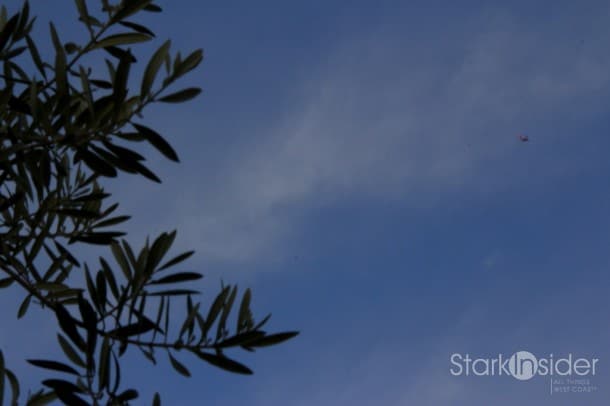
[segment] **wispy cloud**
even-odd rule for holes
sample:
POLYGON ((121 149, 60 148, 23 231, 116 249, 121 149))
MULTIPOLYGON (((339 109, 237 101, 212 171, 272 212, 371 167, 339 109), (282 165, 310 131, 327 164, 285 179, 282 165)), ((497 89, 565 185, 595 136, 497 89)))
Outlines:
POLYGON ((470 354, 471 358, 493 358, 500 354, 508 357, 516 351, 527 350, 539 357, 548 357, 550 352, 557 358, 572 353, 574 357, 598 358, 601 366, 607 363, 609 355, 606 346, 610 330, 599 323, 604 316, 601 308, 606 308, 605 287, 593 288, 585 281, 570 286, 565 286, 554 295, 531 299, 535 306, 516 309, 514 292, 516 285, 501 292, 497 291, 465 308, 455 320, 447 324, 444 334, 426 338, 425 343, 409 335, 418 336, 417 328, 406 334, 399 334, 402 342, 397 341, 395 334, 382 335, 376 342, 367 342, 358 353, 343 348, 340 339, 301 364, 299 371, 289 377, 274 375, 267 378, 270 383, 261 382, 259 391, 252 401, 260 405, 289 403, 299 405, 367 406, 381 404, 390 406, 483 405, 504 405, 525 404, 548 405, 602 404, 607 393, 607 373, 603 371, 589 378, 592 385, 599 386, 596 393, 549 394, 549 377, 538 376, 525 383, 508 376, 479 377, 473 376, 452 376, 450 358, 453 353, 470 354), (581 297, 585 291, 590 295, 586 298, 577 302, 570 302, 567 297, 581 297), (512 308, 511 317, 502 317, 507 308, 512 308), (318 373, 311 373, 307 368, 315 369, 318 373), (577 313, 585 316, 580 319, 576 318, 577 313))
MULTIPOLYGON (((216 182, 198 181, 199 174, 187 175, 177 187, 181 190, 172 210, 171 225, 177 218, 182 237, 204 257, 224 261, 254 260, 276 250, 291 234, 309 208, 339 203, 344 197, 399 198, 409 195, 408 205, 431 205, 442 196, 485 182, 487 187, 501 188, 514 180, 506 176, 519 144, 514 137, 518 132, 533 128, 532 143, 552 142, 554 136, 538 123, 553 117, 581 117, 595 115, 601 108, 595 104, 601 90, 607 90, 610 83, 610 58, 606 51, 610 39, 608 31, 595 24, 583 28, 576 38, 562 38, 560 28, 543 30, 520 22, 518 18, 508 13, 487 13, 439 38, 431 34, 416 41, 405 39, 406 33, 379 30, 340 44, 325 63, 320 63, 295 91, 296 101, 286 101, 291 109, 278 117, 261 117, 270 125, 231 150, 231 157, 214 168, 216 182), (197 188, 183 186, 198 183, 197 188)), ((556 172, 557 165, 540 166, 540 172, 556 172)), ((510 174, 517 178, 525 174, 526 166, 510 174)), ((538 157, 540 163, 553 157, 538 157)))

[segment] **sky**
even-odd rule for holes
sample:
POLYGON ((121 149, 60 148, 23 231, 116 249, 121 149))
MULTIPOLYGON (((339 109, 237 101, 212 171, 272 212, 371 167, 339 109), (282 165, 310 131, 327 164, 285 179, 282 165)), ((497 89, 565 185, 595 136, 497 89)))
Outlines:
MULTIPOLYGON (((221 280, 252 288, 254 316, 271 312, 270 331, 300 330, 301 334, 290 342, 251 354, 231 353, 254 369, 254 376, 235 376, 179 354, 194 376, 179 377, 166 361, 152 369, 143 357, 133 356, 123 375, 124 382, 140 389, 142 405, 158 390, 167 405, 382 405, 604 405, 610 395, 610 263, 609 118, 610 86, 610 8, 606 2, 591 0, 585 2, 413 1, 206 2, 158 0, 165 12, 136 18, 158 34, 149 51, 171 37, 174 51, 204 48, 205 62, 180 83, 204 88, 201 96, 188 104, 152 106, 143 121, 163 134, 179 152, 180 164, 169 162, 151 149, 145 150, 150 167, 164 180, 161 185, 128 174, 107 185, 125 212, 134 216, 128 224, 129 240, 139 247, 147 235, 178 229, 175 252, 193 249, 197 252, 184 267, 207 275, 200 284, 205 304, 217 293, 221 280), (542 357, 599 359, 597 373, 586 383, 555 383, 546 375, 522 381, 510 376, 453 376, 451 355, 468 353, 473 358, 509 357, 520 350, 542 357), (553 386, 568 389, 568 393, 553 392, 553 386), (526 134, 530 141, 521 143, 517 135, 526 134)), ((54 323, 37 312, 15 323, 19 294, 11 292, 1 298, 4 318, 12 329, 0 332, 1 348, 23 380, 35 386, 41 375, 22 360, 57 354, 54 323)), ((32 0, 32 13, 39 16, 39 39, 45 42, 46 23, 52 18, 63 38, 80 38, 75 9, 68 0, 64 10, 40 0, 32 0)))

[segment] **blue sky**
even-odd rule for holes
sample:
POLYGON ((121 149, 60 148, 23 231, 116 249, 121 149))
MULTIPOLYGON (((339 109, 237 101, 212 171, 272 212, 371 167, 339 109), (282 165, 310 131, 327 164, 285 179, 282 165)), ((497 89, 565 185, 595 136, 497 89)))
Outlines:
MULTIPOLYGON (((183 161, 176 166, 149 150, 150 164, 165 182, 160 186, 132 176, 108 185, 133 219, 129 224, 130 240, 139 244, 145 236, 178 227, 178 250, 194 249, 198 252, 186 266, 207 274, 200 286, 208 299, 217 292, 220 279, 253 289, 255 314, 274 313, 269 326, 275 330, 302 330, 300 337, 282 346, 238 356, 256 370, 253 377, 231 375, 182 357, 194 374, 189 380, 176 375, 167 363, 155 369, 136 356, 125 378, 149 400, 158 389, 167 405, 275 405, 603 405, 610 395, 609 338, 610 195, 608 188, 610 133, 610 38, 608 5, 594 0, 584 2, 474 2, 423 1, 335 2, 159 2, 165 12, 141 19, 159 35, 155 47, 168 37, 183 52, 202 47, 207 55, 203 65, 182 83, 204 88, 202 96, 186 105, 152 107, 144 121, 170 139, 183 161), (544 357, 549 355, 600 358, 598 374, 590 378, 594 393, 550 394, 548 376, 522 382, 510 377, 451 376, 449 359, 454 352, 487 358, 522 350, 544 357), (522 132, 531 138, 526 144, 515 137, 522 132)), ((16 326, 14 335, 0 334, 3 349, 21 349, 32 358, 43 358, 55 350, 39 345, 39 331, 47 332, 53 348, 54 324, 34 314, 16 326)), ((31 1, 41 30, 52 15, 62 35, 76 37, 76 11, 67 6, 61 14, 47 2, 31 1)), ((14 353, 8 359, 33 385, 38 377, 14 353)), ((5 297, 6 319, 18 309, 5 297)))

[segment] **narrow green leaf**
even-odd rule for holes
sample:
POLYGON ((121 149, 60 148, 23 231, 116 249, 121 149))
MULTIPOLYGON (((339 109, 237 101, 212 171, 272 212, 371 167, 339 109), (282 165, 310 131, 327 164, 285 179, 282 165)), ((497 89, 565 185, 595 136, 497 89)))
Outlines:
POLYGON ((112 270, 104 258, 101 257, 99 258, 106 280, 115 299, 118 299, 120 295, 119 292, 117 283, 114 274, 112 270))
POLYGON ((61 291, 69 289, 69 286, 65 285, 66 284, 54 283, 47 283, 43 282, 41 283, 37 283, 35 286, 36 289, 46 291, 61 291))
POLYGON ((150 4, 145 7, 144 6, 144 10, 151 12, 161 12, 162 10, 162 8, 157 5, 153 4, 150 4))
MULTIPOLYGON (((166 337, 169 333, 169 323, 170 305, 171 299, 168 297, 166 301, 165 316, 164 329, 164 333, 166 337)), ((166 296, 162 297, 165 298, 165 297, 166 296)))
POLYGON ((135 271, 137 268, 137 261, 136 261, 134 253, 130 245, 124 240, 122 240, 122 247, 123 249, 126 254, 126 258, 128 259, 132 269, 135 271))
POLYGON ((71 201, 74 202, 83 202, 96 201, 100 201, 112 195, 108 194, 110 193, 96 192, 92 192, 92 193, 72 199, 71 201))
POLYGON ((177 103, 187 101, 193 99, 201 93, 201 88, 188 88, 160 98, 158 100, 162 102, 173 103, 177 103))
POLYGON ((89 332, 95 332, 97 324, 97 315, 88 300, 82 297, 82 294, 78 299, 79 310, 81 315, 82 320, 85 327, 89 332))
POLYGON ((0 289, 5 288, 10 286, 14 283, 14 279, 12 277, 8 277, 0 280, 0 289))
POLYGON ((97 87, 103 89, 111 89, 112 87, 112 83, 104 80, 91 79, 90 82, 97 87))
POLYGON ((117 137, 133 142, 138 142, 146 140, 142 135, 136 132, 120 132, 114 135, 118 136, 117 137))
POLYGON ((86 368, 86 365, 72 346, 61 334, 57 334, 57 338, 60 345, 64 353, 68 358, 71 361, 78 366, 82 368, 86 368))
POLYGON ((104 390, 108 385, 110 370, 110 342, 108 337, 106 336, 103 340, 99 358, 98 377, 98 385, 99 391, 104 390))
POLYGON ((122 57, 119 62, 116 72, 115 76, 113 94, 115 115, 119 116, 118 114, 122 105, 123 104, 128 92, 127 86, 131 63, 130 59, 127 57, 122 57))
POLYGON ((7 22, 7 10, 5 5, 1 5, 3 6, 0 6, 0 31, 4 28, 7 22))
POLYGON ((163 233, 158 236, 153 243, 152 247, 151 247, 147 263, 147 272, 152 273, 158 265, 161 260, 166 254, 175 240, 176 232, 174 231, 170 233, 163 233))
POLYGON ((56 52, 58 52, 63 51, 63 47, 55 27, 53 23, 51 21, 50 26, 50 30, 52 42, 54 46, 56 52))
POLYGON ((114 203, 101 213, 101 217, 106 217, 115 211, 118 206, 118 203, 114 203))
POLYGON ((127 402, 131 400, 138 399, 139 395, 138 391, 134 389, 128 389, 117 396, 117 400, 123 402, 127 402))
POLYGON ((2 29, 0 33, 0 51, 2 51, 12 35, 14 34, 19 18, 19 14, 15 14, 14 16, 9 19, 2 29))
POLYGON ((136 165, 134 165, 134 161, 123 159, 112 153, 104 149, 96 147, 93 145, 91 145, 92 149, 97 153, 110 164, 116 168, 128 173, 136 174, 138 171, 136 165))
POLYGON ((155 182, 160 183, 161 183, 161 181, 154 173, 144 166, 138 162, 131 163, 141 175, 142 174, 145 177, 155 182))
POLYGON ((285 332, 271 335, 267 335, 258 339, 252 341, 248 343, 248 347, 265 347, 275 345, 281 343, 297 336, 300 332, 285 332))
POLYGON ((265 325, 270 318, 271 316, 271 314, 268 314, 265 318, 254 327, 253 330, 258 330, 264 325, 265 325))
POLYGON ((21 47, 14 48, 9 52, 8 52, 3 55, 3 59, 7 60, 12 59, 22 54, 27 48, 27 46, 23 46, 21 47))
POLYGON ((45 386, 52 388, 55 392, 60 400, 65 404, 73 406, 88 406, 90 405, 74 393, 83 393, 82 389, 70 382, 62 380, 56 379, 49 379, 42 382, 45 386))
POLYGON ((96 276, 96 284, 97 298, 99 309, 103 312, 105 312, 105 306, 107 302, 107 295, 106 280, 104 275, 104 271, 99 270, 96 276))
POLYGON ((91 275, 88 267, 85 263, 85 278, 88 292, 90 297, 94 304, 96 304, 100 301, 97 298, 97 292, 91 275))
POLYGON ((72 238, 69 242, 71 244, 75 242, 82 242, 90 244, 103 245, 110 245, 117 240, 114 239, 125 235, 125 232, 98 232, 94 233, 82 234, 72 238))
POLYGON ((11 370, 7 369, 5 369, 5 374, 11 386, 12 394, 11 405, 18 405, 18 401, 20 394, 20 388, 19 383, 16 376, 11 370))
MULTIPOLYGON (((115 374, 114 375, 114 385, 112 389, 111 388, 111 393, 113 393, 117 391, 120 384, 120 367, 117 356, 112 352, 111 351, 112 360, 113 358, 114 370, 115 374)), ((127 346, 126 342, 122 342, 119 351, 119 355, 122 355, 127 347, 127 346)))
POLYGON ((75 266, 80 268, 80 264, 78 260, 65 248, 59 243, 58 242, 54 240, 55 245, 57 250, 71 263, 75 266))
POLYGON ((85 342, 78 332, 76 326, 75 321, 66 309, 62 305, 58 305, 55 309, 55 313, 61 328, 68 336, 77 347, 83 351, 86 347, 85 342))
POLYGON ((157 333, 158 332, 162 334, 166 334, 165 333, 160 327, 161 319, 163 317, 163 313, 165 304, 165 298, 166 297, 162 296, 160 301, 159 302, 158 310, 156 319, 155 324, 157 327, 154 333, 153 334, 152 340, 153 342, 155 338, 157 333))
POLYGON ((126 279, 129 281, 132 279, 131 273, 131 269, 127 260, 119 244, 115 243, 111 245, 111 249, 116 261, 119 265, 126 279))
POLYGON ((92 152, 86 149, 82 148, 76 152, 76 157, 82 159, 87 165, 90 169, 99 174, 108 177, 116 177, 117 173, 116 169, 111 165, 92 152))
POLYGON ((26 25, 29 19, 29 12, 30 10, 29 5, 29 1, 25 0, 23 4, 21 12, 19 13, 20 17, 18 26, 14 35, 14 41, 18 41, 22 38, 27 34, 26 29, 26 25))
MULTIPOLYGON (((77 301, 82 320, 87 332, 86 347, 86 352, 85 350, 88 368, 88 372, 92 373, 95 371, 94 354, 97 342, 98 335, 96 330, 97 328, 97 315, 89 302, 80 294, 78 297, 77 301)), ((102 310, 104 309, 102 305, 102 310)))
POLYGON ((238 334, 231 337, 218 343, 218 348, 221 348, 237 346, 250 346, 250 343, 255 340, 261 338, 265 336, 265 332, 259 331, 251 331, 239 334, 238 334))
POLYGON ((49 379, 42 382, 43 385, 53 388, 57 392, 63 392, 65 391, 75 393, 83 393, 83 390, 76 385, 70 382, 62 380, 56 379, 49 379))
POLYGON ((106 47, 111 46, 117 46, 143 42, 151 40, 152 36, 140 33, 123 33, 121 34, 111 35, 102 39, 96 43, 93 47, 93 49, 97 49, 106 47))
POLYGON ((159 279, 151 281, 150 284, 154 285, 157 284, 166 284, 183 282, 196 280, 201 279, 203 275, 193 272, 182 272, 163 277, 159 279))
POLYGON ((140 96, 143 98, 148 95, 158 73, 160 68, 168 54, 171 43, 169 40, 165 41, 153 55, 148 62, 144 71, 144 75, 142 78, 142 83, 140 87, 140 96))
MULTIPOLYGON (((183 334, 188 330, 192 330, 194 323, 194 322, 196 315, 199 311, 200 304, 198 302, 196 305, 191 308, 188 309, 188 315, 181 327, 178 337, 182 338, 183 334)), ((190 296, 188 296, 187 299, 187 303, 191 304, 190 303, 190 296)), ((188 304, 187 307, 189 307, 188 304)))
POLYGON ((42 63, 42 59, 40 59, 40 54, 38 51, 38 49, 28 34, 27 36, 26 34, 25 41, 27 44, 30 51, 30 55, 32 55, 32 59, 34 62, 34 64, 42 76, 46 79, 47 74, 44 68, 44 64, 42 63))
POLYGON ((206 336, 210 328, 214 323, 220 312, 223 308, 224 303, 227 296, 230 292, 230 287, 225 287, 216 297, 208 312, 208 314, 205 320, 206 322, 205 329, 202 333, 206 336))
POLYGON ((64 48, 61 43, 55 28, 52 22, 50 24, 50 28, 52 40, 54 45, 56 54, 55 57, 55 70, 57 89, 57 99, 60 100, 67 94, 68 90, 67 67, 67 63, 66 56, 64 48))
POLYGON ((89 14, 86 5, 85 0, 75 0, 77 8, 80 18, 84 20, 88 18, 89 14))
POLYGON ((120 60, 124 59, 129 62, 134 63, 138 61, 136 59, 130 51, 127 51, 117 47, 113 46, 108 46, 103 49, 108 52, 111 55, 115 57, 120 60))
POLYGON ((175 78, 182 76, 195 68, 200 64, 203 59, 203 49, 198 49, 185 58, 185 60, 178 64, 177 68, 174 73, 175 78))
POLYGON ((250 288, 247 288, 242 298, 239 311, 237 325, 237 331, 241 331, 245 325, 251 322, 250 304, 251 300, 251 292, 250 288))
POLYGON ((148 142, 169 159, 179 163, 178 157, 176 153, 166 140, 153 130, 149 128, 139 124, 133 124, 137 131, 146 138, 148 142))
POLYGON ((29 396, 27 406, 45 406, 58 398, 54 391, 50 391, 46 392, 41 389, 30 397, 29 396))
POLYGON ((144 356, 154 365, 156 365, 156 360, 155 358, 152 350, 149 351, 144 348, 145 347, 139 346, 138 347, 144 356))
POLYGON ((190 371, 182 364, 177 360, 168 352, 168 354, 172 367, 180 374, 186 377, 190 377, 191 375, 190 371))
POLYGON ((133 0, 128 2, 123 2, 123 6, 112 16, 111 22, 113 23, 118 22, 136 13, 140 10, 148 6, 151 0, 133 0))
POLYGON ((26 25, 28 22, 30 9, 28 0, 25 0, 23 4, 22 9, 20 13, 20 19, 17 31, 18 37, 16 35, 15 39, 16 41, 22 38, 27 33, 23 32, 26 30, 26 25))
POLYGON ((50 291, 46 296, 47 299, 52 299, 57 300, 64 305, 76 303, 78 295, 82 293, 83 289, 74 288, 74 289, 69 288, 64 290, 58 291, 50 291))
POLYGON ((217 341, 221 338, 224 332, 226 326, 226 322, 230 313, 237 294, 237 285, 231 291, 229 295, 228 300, 224 303, 222 312, 221 317, 219 321, 217 332, 217 341))
POLYGON ((152 37, 155 37, 155 35, 151 30, 144 26, 132 22, 124 21, 120 21, 119 24, 132 29, 135 31, 148 35, 152 37))
POLYGON ((124 160, 133 161, 143 161, 146 159, 142 155, 134 151, 109 142, 105 140, 103 143, 105 147, 120 158, 124 160))
POLYGON ((117 328, 107 334, 121 338, 125 338, 136 335, 142 334, 150 331, 156 328, 155 324, 151 321, 145 318, 141 318, 138 322, 130 324, 129 325, 117 328))
POLYGON ((207 353, 200 351, 193 351, 197 356, 203 360, 215 366, 230 372, 247 375, 253 374, 252 370, 245 366, 235 361, 223 356, 219 356, 214 354, 207 353))
POLYGON ((24 300, 20 306, 18 310, 18 316, 17 314, 18 319, 22 318, 24 316, 28 309, 29 305, 31 301, 32 296, 30 295, 28 295, 24 300))
POLYGON ((100 222, 92 225, 93 228, 99 228, 106 227, 122 223, 130 219, 132 217, 130 216, 118 216, 100 222))
POLYGON ((67 373, 79 376, 79 372, 70 366, 66 364, 59 362, 47 360, 27 360, 27 362, 33 365, 38 367, 67 373))
MULTIPOLYGON (((115 81, 116 71, 115 67, 110 60, 109 60, 105 58, 105 62, 109 75, 110 81, 113 82, 115 81)), ((107 96, 111 98, 113 97, 111 96, 107 96)))
POLYGON ((81 81, 81 84, 87 105, 89 111, 92 116, 95 114, 94 108, 92 91, 90 85, 89 79, 84 68, 81 65, 79 72, 80 77, 81 81))
POLYGON ((187 259, 194 254, 195 251, 188 251, 177 256, 166 263, 160 267, 157 271, 161 271, 173 266, 187 259))
POLYGON ((150 250, 149 241, 147 236, 145 246, 141 249, 137 259, 136 266, 135 268, 140 275, 144 275, 145 273, 146 264, 148 261, 148 257, 150 250))
POLYGON ((80 21, 84 22, 87 26, 87 27, 90 31, 92 27, 100 27, 100 28, 104 26, 98 19, 90 15, 91 16, 89 16, 85 18, 79 18, 80 21))
POLYGON ((86 219, 95 219, 99 217, 99 213, 97 212, 85 210, 77 209, 57 209, 53 211, 60 215, 64 215, 70 217, 86 219))

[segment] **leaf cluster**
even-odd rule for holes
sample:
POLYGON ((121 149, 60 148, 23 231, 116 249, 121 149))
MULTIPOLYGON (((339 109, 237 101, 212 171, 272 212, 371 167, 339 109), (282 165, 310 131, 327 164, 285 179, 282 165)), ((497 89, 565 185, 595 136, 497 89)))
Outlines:
MULTIPOLYGON (((192 287, 203 275, 190 271, 171 271, 193 255, 192 250, 167 259, 177 232, 162 233, 136 253, 123 237, 126 233, 120 229, 131 217, 117 213, 118 203, 107 203, 111 196, 102 185, 102 178, 115 178, 122 173, 138 175, 159 183, 159 177, 145 165, 146 158, 137 151, 139 143, 146 142, 171 161, 180 161, 176 152, 162 135, 142 122, 144 109, 154 103, 178 103, 190 100, 202 91, 198 88, 170 89, 179 79, 197 67, 203 60, 203 50, 195 50, 183 58, 179 52, 172 54, 170 40, 161 44, 146 62, 142 77, 135 86, 130 70, 137 61, 130 47, 155 39, 154 32, 133 19, 140 13, 162 11, 152 0, 100 1, 100 11, 92 13, 86 0, 74 0, 80 21, 89 36, 80 43, 65 42, 52 22, 48 34, 54 50, 53 60, 44 61, 31 34, 36 18, 31 15, 28 1, 11 17, 4 6, 0 7, 0 200, 0 288, 19 287, 26 293, 17 311, 17 318, 24 317, 33 303, 54 313, 60 329, 56 339, 66 358, 62 360, 32 359, 28 363, 60 375, 42 381, 44 388, 28 396, 27 405, 43 405, 58 399, 69 405, 127 404, 140 396, 135 388, 121 388, 121 360, 128 348, 137 348, 153 365, 164 352, 172 368, 185 377, 191 374, 178 352, 233 373, 252 374, 249 368, 226 354, 228 350, 239 348, 248 351, 281 343, 298 334, 293 332, 269 334, 263 329, 270 316, 256 322, 250 309, 251 293, 247 288, 239 299, 237 286, 222 286, 206 312, 196 300, 200 292, 192 287), (74 250, 83 245, 96 245, 108 249, 112 259, 100 258, 95 269, 78 260, 74 250), (98 72, 84 65, 85 55, 103 54, 106 72, 98 72), (184 319, 178 324, 170 307, 184 302, 184 319), (85 274, 85 287, 72 282, 70 276, 76 270, 85 274), (25 58, 29 59, 34 72, 26 72, 25 58)), ((0 405, 5 392, 4 382, 10 383, 13 405, 20 398, 19 380, 6 366, 0 350, 0 405)), ((158 392, 153 399, 153 405, 161 405, 158 392)))

